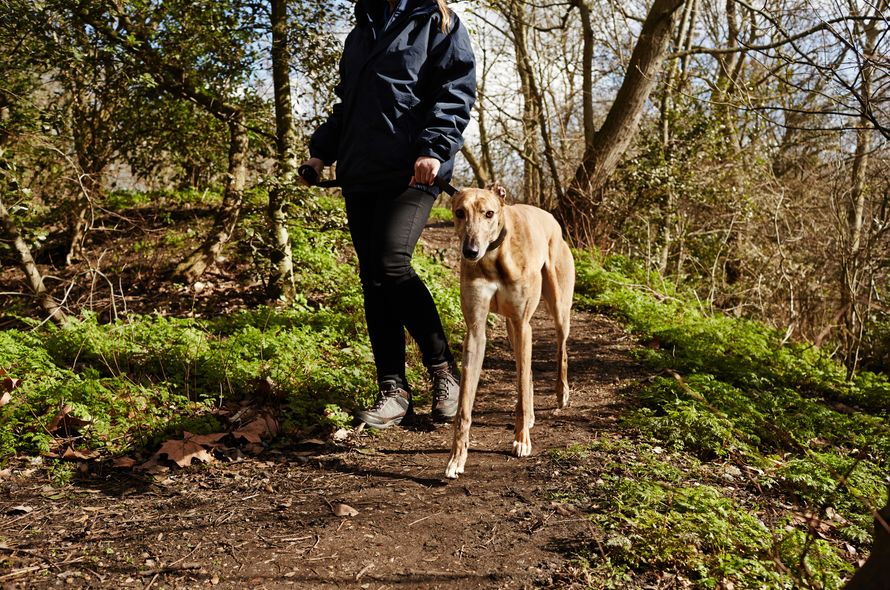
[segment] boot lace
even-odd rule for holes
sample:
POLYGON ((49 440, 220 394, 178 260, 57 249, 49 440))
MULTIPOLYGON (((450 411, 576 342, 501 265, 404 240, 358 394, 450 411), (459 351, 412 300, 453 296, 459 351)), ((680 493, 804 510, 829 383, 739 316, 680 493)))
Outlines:
POLYGON ((433 388, 433 398, 438 402, 446 400, 449 396, 449 391, 451 386, 459 384, 450 367, 447 366, 436 370, 432 373, 433 388))
POLYGON ((395 385, 390 385, 388 384, 382 387, 374 403, 367 411, 378 411, 391 399, 399 394, 399 388, 395 385))

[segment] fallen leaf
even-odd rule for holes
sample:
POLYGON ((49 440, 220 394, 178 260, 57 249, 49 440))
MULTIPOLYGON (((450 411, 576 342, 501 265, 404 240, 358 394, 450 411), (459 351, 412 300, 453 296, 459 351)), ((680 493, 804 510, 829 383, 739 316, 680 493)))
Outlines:
POLYGON ((188 433, 183 433, 189 436, 185 437, 191 441, 202 445, 215 446, 218 441, 227 436, 227 433, 216 433, 201 435, 188 435, 188 433))
MULTIPOLYGON (((0 383, 0 389, 10 392, 16 388, 21 383, 21 379, 17 378, 7 377, 7 373, 4 369, 0 369, 0 377, 4 377, 0 383)), ((7 402, 3 401, 4 402, 0 402, 0 406, 7 402)), ((8 401, 7 396, 2 397, 8 401)))
POLYGON ((266 449, 262 444, 258 443, 249 443, 244 446, 244 452, 255 456, 263 453, 266 449))
POLYGON ((332 510, 335 515, 339 517, 352 517, 358 515, 359 511, 352 507, 346 504, 339 503, 332 506, 332 510))
POLYGON ((0 398, 0 407, 1 407, 7 404, 11 399, 11 393, 7 392, 4 392, 0 398))
POLYGON ((118 468, 130 468, 136 465, 137 461, 130 457, 125 456, 121 456, 113 459, 112 463, 113 467, 118 468))
POLYGON ((85 452, 79 451, 71 447, 67 447, 62 455, 62 458, 68 460, 87 460, 91 459, 97 455, 93 452, 85 452))
POLYGON ((147 473, 154 475, 170 469, 165 466, 163 466, 158 463, 159 458, 157 454, 153 455, 146 461, 135 468, 138 471, 144 471, 147 473))
POLYGON ((234 431, 233 434, 236 438, 243 438, 249 442, 254 443, 260 443, 263 438, 270 438, 275 436, 278 431, 278 424, 274 417, 264 414, 256 418, 244 427, 234 431))
POLYGON ((7 514, 26 514, 30 513, 34 510, 31 506, 19 505, 11 507, 7 510, 7 514))
POLYGON ((828 520, 821 518, 819 514, 808 511, 798 513, 795 513, 791 515, 792 520, 799 524, 807 526, 810 530, 813 533, 820 536, 825 532, 830 531, 834 524, 828 520))
POLYGON ((157 456, 166 454, 168 459, 173 461, 181 467, 185 467, 191 464, 192 459, 197 459, 204 462, 210 462, 214 460, 211 454, 202 446, 187 438, 180 440, 167 440, 155 454, 157 456))
POLYGON ((72 408, 69 404, 65 404, 54 417, 47 426, 46 429, 47 432, 52 433, 56 431, 59 427, 63 419, 71 412, 72 408))

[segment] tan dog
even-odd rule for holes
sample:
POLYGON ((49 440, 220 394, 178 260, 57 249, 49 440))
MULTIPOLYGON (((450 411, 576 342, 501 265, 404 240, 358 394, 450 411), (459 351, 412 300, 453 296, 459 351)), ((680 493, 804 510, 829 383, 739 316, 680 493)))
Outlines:
POLYGON ((445 474, 447 478, 455 478, 464 471, 468 450, 472 411, 486 347, 486 324, 488 313, 493 312, 506 318, 509 339, 514 349, 517 372, 518 401, 516 405, 513 454, 518 457, 529 456, 532 450, 530 430, 534 423, 533 393, 531 364, 532 338, 530 322, 542 296, 555 322, 557 338, 557 402, 560 409, 569 403, 566 342, 568 336, 575 275, 573 258, 559 226, 552 215, 538 208, 524 204, 506 205, 504 188, 495 186, 495 191, 471 188, 460 191, 451 199, 456 231, 461 241, 462 256, 460 274, 461 305, 467 328, 463 353, 463 375, 460 387, 458 412, 455 419, 452 450, 445 474))

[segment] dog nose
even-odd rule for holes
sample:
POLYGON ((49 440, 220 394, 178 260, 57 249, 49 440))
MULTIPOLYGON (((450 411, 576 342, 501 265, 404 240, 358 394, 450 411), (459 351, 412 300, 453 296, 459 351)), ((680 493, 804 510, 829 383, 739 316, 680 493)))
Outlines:
POLYGON ((462 245, 462 253, 464 257, 471 260, 475 260, 478 256, 479 252, 479 249, 477 245, 471 243, 466 239, 462 245))

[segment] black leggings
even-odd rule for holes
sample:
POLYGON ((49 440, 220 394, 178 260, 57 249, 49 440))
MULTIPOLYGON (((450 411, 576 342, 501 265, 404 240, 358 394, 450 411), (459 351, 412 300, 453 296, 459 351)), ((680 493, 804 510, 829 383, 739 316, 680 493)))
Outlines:
POLYGON ((405 374, 405 327, 417 343, 426 366, 453 360, 435 304, 426 286, 411 266, 412 254, 434 203, 434 196, 416 188, 395 188, 369 192, 351 192, 345 195, 348 224, 358 259, 368 331, 375 360, 378 381, 395 380, 402 387, 408 386, 405 374))

